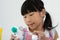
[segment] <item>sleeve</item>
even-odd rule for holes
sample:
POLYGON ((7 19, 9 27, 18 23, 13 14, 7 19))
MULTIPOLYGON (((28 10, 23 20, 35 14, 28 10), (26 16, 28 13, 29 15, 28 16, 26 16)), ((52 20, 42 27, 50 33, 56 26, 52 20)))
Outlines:
POLYGON ((55 29, 50 30, 52 31, 52 34, 53 40, 57 32, 55 29))

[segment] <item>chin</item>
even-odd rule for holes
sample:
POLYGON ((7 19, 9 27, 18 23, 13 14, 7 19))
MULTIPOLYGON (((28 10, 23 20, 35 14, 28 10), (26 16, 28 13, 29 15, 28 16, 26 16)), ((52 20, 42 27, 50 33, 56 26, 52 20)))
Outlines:
POLYGON ((37 28, 34 27, 30 27, 31 30, 35 30, 37 28))

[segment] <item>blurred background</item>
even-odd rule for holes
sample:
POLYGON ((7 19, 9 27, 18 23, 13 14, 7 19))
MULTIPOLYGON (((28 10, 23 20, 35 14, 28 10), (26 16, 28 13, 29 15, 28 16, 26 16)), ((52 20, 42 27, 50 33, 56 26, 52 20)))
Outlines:
MULTIPOLYGON (((23 17, 21 15, 21 11, 20 13, 21 9, 21 6, 24 1, 25 0, 0 0, 0 28, 1 26, 3 30, 2 39, 3 40, 10 40, 11 31, 11 27, 14 26, 21 26, 26 27, 25 23, 24 22, 23 17)), ((58 40, 60 40, 60 7, 59 3, 60 5, 60 0, 42 0, 44 3, 46 11, 48 11, 50 14, 52 18, 53 26, 56 26, 57 24, 59 25, 55 28, 57 31, 59 36, 58 40)))

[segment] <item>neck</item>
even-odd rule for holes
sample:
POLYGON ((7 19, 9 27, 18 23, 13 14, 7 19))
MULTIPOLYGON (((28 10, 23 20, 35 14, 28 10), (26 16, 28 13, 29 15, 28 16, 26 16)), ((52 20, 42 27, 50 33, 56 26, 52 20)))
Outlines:
POLYGON ((44 31, 43 28, 43 24, 39 25, 36 29, 36 31, 44 31))

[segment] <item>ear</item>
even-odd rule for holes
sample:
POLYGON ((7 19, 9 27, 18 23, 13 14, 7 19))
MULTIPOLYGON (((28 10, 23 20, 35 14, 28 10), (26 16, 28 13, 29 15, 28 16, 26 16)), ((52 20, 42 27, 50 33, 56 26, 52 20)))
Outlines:
POLYGON ((42 9, 41 13, 40 11, 40 16, 44 18, 46 10, 45 12, 45 9, 42 9))

